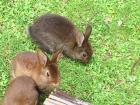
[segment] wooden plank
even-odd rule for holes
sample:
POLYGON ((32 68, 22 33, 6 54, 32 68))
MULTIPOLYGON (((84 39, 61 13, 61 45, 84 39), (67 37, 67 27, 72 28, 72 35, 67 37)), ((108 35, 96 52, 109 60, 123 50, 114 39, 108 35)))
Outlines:
POLYGON ((76 105, 74 104, 69 101, 65 100, 61 97, 53 96, 55 95, 50 95, 50 98, 53 100, 55 100, 60 102, 66 105, 76 105))
POLYGON ((48 98, 45 102, 44 104, 47 105, 67 105, 65 104, 64 104, 58 101, 54 100, 48 98))
POLYGON ((63 92, 59 90, 58 90, 54 93, 49 95, 48 99, 47 97, 43 105, 93 105, 87 102, 81 101, 83 100, 75 99, 75 98, 70 96, 64 92, 63 92))

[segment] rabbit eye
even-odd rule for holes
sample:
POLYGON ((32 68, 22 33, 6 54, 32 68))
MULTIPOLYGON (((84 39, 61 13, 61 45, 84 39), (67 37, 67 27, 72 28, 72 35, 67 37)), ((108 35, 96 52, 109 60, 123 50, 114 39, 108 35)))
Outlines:
POLYGON ((47 77, 51 76, 49 74, 49 72, 46 72, 47 77))

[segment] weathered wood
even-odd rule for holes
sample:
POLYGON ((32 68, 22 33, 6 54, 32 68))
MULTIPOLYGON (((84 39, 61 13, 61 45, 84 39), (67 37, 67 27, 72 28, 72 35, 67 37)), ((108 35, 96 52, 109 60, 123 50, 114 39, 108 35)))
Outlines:
POLYGON ((54 93, 49 95, 48 99, 47 97, 43 105, 93 105, 87 102, 81 101, 83 100, 75 99, 75 98, 70 96, 64 92, 63 92, 59 90, 58 90, 54 93))

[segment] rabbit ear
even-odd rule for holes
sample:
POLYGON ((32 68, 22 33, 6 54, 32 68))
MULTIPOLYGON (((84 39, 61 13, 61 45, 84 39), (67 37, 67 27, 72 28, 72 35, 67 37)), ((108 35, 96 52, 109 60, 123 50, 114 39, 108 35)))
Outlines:
POLYGON ((88 39, 91 34, 92 30, 92 27, 89 23, 86 28, 86 30, 84 34, 85 38, 85 40, 89 40, 88 39))
POLYGON ((46 66, 48 60, 49 60, 47 56, 42 50, 38 49, 37 52, 38 59, 40 64, 44 67, 46 66))
POLYGON ((78 29, 76 32, 76 40, 78 47, 81 47, 84 40, 84 36, 83 33, 81 33, 78 29))
POLYGON ((51 61, 55 63, 59 62, 58 61, 62 56, 63 48, 61 48, 61 49, 57 51, 54 53, 53 53, 51 61))

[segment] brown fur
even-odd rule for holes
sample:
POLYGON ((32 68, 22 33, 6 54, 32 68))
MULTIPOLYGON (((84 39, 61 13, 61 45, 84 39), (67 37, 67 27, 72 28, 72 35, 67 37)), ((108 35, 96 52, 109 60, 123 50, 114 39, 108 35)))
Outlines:
POLYGON ((49 92, 55 88, 57 88, 59 84, 60 80, 60 74, 58 69, 57 62, 58 61, 60 56, 62 52, 63 51, 57 51, 57 52, 53 54, 52 58, 50 61, 49 58, 40 50, 39 49, 38 53, 28 52, 24 52, 17 54, 15 58, 12 62, 12 65, 13 69, 11 75, 12 73, 11 79, 22 75, 26 75, 32 77, 34 81, 35 81, 38 86, 40 90, 47 92, 49 92))
POLYGON ((63 53, 68 56, 74 59, 77 59, 85 63, 87 63, 89 59, 92 55, 92 53, 88 53, 89 50, 92 51, 92 49, 89 43, 88 43, 88 39, 91 33, 92 29, 92 28, 89 24, 87 27, 85 33, 80 32, 80 30, 70 21, 66 18, 58 15, 52 14, 47 14, 42 16, 41 16, 37 19, 35 21, 32 26, 29 27, 29 33, 32 39, 38 44, 40 48, 46 51, 48 51, 52 53, 63 47, 64 50, 63 53), (85 46, 84 47, 83 42, 88 44, 90 46, 85 46))
POLYGON ((19 77, 18 77, 11 82, 5 94, 3 105, 37 105, 38 101, 38 94, 39 96, 37 89, 36 90, 36 86, 35 82, 32 80, 33 79, 27 76, 21 76, 19 77))

